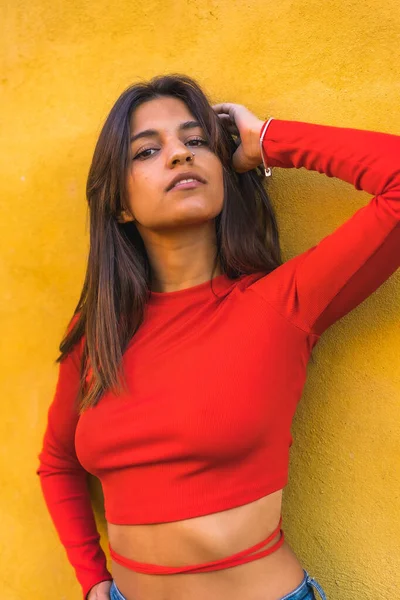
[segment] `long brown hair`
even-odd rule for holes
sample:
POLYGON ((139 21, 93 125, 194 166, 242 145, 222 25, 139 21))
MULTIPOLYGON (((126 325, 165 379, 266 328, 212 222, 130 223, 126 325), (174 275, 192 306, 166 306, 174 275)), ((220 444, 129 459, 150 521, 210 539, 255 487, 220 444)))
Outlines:
POLYGON ((96 145, 88 176, 86 190, 90 219, 90 247, 86 273, 82 291, 72 319, 59 348, 61 353, 56 362, 61 362, 80 341, 81 351, 81 384, 78 402, 82 411, 98 402, 107 389, 117 393, 126 388, 126 381, 121 368, 123 354, 143 320, 144 310, 151 288, 151 267, 143 241, 133 221, 122 225, 117 219, 122 209, 127 209, 126 175, 130 162, 130 117, 137 107, 147 101, 162 96, 171 96, 181 99, 201 125, 211 149, 220 159, 223 167, 224 189, 224 200, 222 212, 215 218, 217 253, 211 276, 211 280, 218 262, 228 278, 235 279, 244 274, 263 272, 267 274, 282 264, 278 230, 275 214, 263 184, 263 176, 260 168, 240 174, 233 170, 231 159, 239 141, 230 134, 215 113, 207 97, 196 81, 186 75, 170 74, 130 86, 118 98, 106 119, 96 145))

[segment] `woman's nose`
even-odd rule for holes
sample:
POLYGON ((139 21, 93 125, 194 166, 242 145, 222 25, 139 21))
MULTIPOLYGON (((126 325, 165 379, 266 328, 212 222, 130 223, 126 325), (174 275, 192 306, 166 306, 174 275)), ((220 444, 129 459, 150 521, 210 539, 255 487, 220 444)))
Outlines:
POLYGON ((194 155, 187 147, 183 146, 182 148, 178 148, 174 150, 171 154, 169 161, 170 165, 174 166, 177 164, 182 164, 186 162, 192 162, 194 155))

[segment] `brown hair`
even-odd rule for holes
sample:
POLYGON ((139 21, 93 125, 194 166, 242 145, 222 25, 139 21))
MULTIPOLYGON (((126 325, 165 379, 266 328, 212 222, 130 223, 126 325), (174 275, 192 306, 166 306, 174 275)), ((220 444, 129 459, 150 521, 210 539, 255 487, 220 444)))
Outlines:
POLYGON ((127 384, 121 368, 123 353, 143 320, 144 309, 151 289, 151 267, 143 241, 134 223, 119 223, 117 219, 122 209, 127 209, 126 173, 130 163, 130 116, 144 102, 162 96, 172 96, 182 100, 202 126, 211 150, 219 157, 223 166, 224 190, 224 202, 222 211, 215 219, 217 252, 211 278, 219 261, 223 273, 232 279, 248 274, 259 272, 269 273, 282 264, 277 223, 272 206, 263 185, 263 174, 259 168, 240 174, 233 170, 231 159, 238 142, 227 130, 213 110, 207 97, 196 81, 186 75, 170 74, 130 86, 118 98, 106 119, 98 139, 89 171, 86 189, 90 219, 90 246, 86 274, 81 294, 68 329, 60 345, 59 363, 80 342, 82 347, 79 403, 81 411, 97 403, 107 389, 118 393, 127 384))

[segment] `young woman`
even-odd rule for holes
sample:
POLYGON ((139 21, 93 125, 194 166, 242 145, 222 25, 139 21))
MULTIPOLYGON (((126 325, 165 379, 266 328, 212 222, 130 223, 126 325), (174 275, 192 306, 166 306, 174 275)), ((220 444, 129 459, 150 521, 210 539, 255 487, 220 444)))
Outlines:
POLYGON ((306 380, 306 369, 312 350, 325 330, 364 300, 398 269, 400 262, 400 137, 388 134, 275 119, 260 120, 240 104, 211 105, 197 84, 189 77, 170 75, 129 87, 115 103, 99 136, 88 179, 87 194, 90 211, 90 251, 83 291, 61 346, 58 384, 49 412, 38 472, 48 508, 86 598, 90 600, 306 600, 325 595, 320 585, 308 575, 286 542, 281 527, 282 491, 287 482, 291 423, 306 380), (375 196, 338 229, 305 252, 282 264, 276 220, 262 182, 264 163, 266 176, 272 168, 303 167, 342 179, 375 196), (92 512, 86 481, 87 471, 100 478, 103 487, 113 576, 107 570, 92 512))

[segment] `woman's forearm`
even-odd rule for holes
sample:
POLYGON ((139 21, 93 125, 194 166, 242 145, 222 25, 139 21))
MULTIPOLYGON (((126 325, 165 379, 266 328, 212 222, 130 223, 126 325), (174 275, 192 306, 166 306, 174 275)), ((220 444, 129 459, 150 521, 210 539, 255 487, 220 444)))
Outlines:
POLYGON ((263 143, 263 149, 267 158, 267 164, 272 167, 295 168, 303 167, 323 173, 330 177, 336 177, 354 185, 356 189, 363 190, 374 195, 387 195, 383 201, 394 219, 400 219, 400 136, 371 131, 322 125, 293 121, 274 119, 269 125, 263 143))

